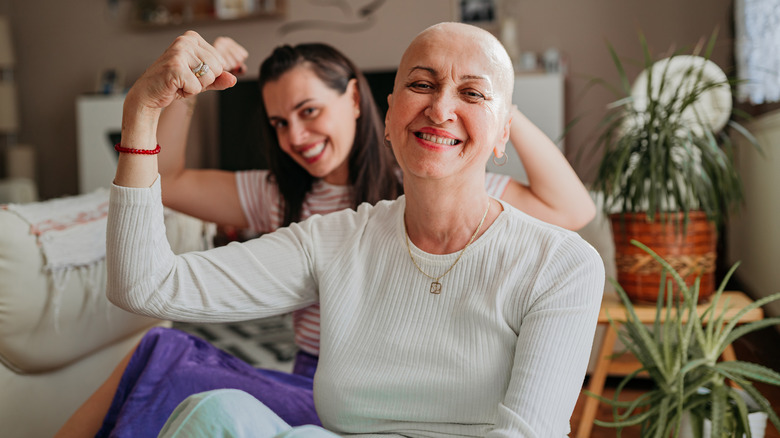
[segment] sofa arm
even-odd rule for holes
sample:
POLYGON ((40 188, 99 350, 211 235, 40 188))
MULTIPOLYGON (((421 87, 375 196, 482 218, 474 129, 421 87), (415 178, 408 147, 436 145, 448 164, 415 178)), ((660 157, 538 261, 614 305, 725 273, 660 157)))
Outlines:
POLYGON ((53 286, 53 279, 43 270, 44 259, 35 237, 30 234, 30 225, 15 214, 5 210, 0 210, 0 361, 16 373, 40 373, 64 366, 160 321, 131 314, 109 304, 105 297, 105 266, 103 261, 88 267, 77 268, 69 272, 61 290, 53 286))
MULTIPOLYGON (((88 265, 70 269, 55 279, 51 272, 44 269, 46 261, 35 235, 31 234, 31 225, 14 212, 0 208, 0 362, 17 374, 36 374, 58 369, 156 324, 162 321, 129 313, 111 304, 105 297, 106 271, 104 260, 88 265)), ((208 248, 210 225, 172 211, 165 215, 167 231, 175 251, 180 252, 208 248)))

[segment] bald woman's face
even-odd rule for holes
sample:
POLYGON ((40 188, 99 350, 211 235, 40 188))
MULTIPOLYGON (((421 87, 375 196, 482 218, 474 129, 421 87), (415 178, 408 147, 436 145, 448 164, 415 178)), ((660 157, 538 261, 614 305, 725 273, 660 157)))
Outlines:
POLYGON ((386 120, 388 133, 399 163, 405 172, 424 178, 445 178, 455 175, 482 174, 489 155, 497 146, 502 151, 508 137, 513 74, 508 56, 502 46, 484 30, 470 26, 454 23, 445 23, 428 29, 415 38, 401 60, 386 120))

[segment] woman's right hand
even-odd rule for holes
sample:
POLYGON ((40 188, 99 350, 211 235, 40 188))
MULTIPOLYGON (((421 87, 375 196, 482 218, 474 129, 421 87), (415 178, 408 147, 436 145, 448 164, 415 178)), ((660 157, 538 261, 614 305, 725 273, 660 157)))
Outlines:
POLYGON ((195 95, 207 90, 223 90, 236 84, 236 77, 228 71, 235 66, 235 59, 231 57, 230 64, 216 48, 208 43, 195 31, 188 31, 176 39, 165 51, 144 73, 131 88, 126 99, 144 109, 163 109, 176 99, 195 95), (202 62, 208 66, 208 71, 199 77, 193 72, 202 62))
MULTIPOLYGON (((126 148, 152 150, 158 142, 157 137, 157 130, 161 112, 175 100, 195 95, 207 90, 223 90, 236 84, 236 77, 228 71, 230 67, 217 50, 194 31, 188 31, 176 39, 133 85, 126 96, 123 107, 121 145, 126 148), (194 71, 202 63, 209 66, 203 75, 198 76, 194 71)), ((149 187, 158 176, 158 161, 154 155, 122 153, 119 158, 114 181, 116 185, 131 187, 149 187)))

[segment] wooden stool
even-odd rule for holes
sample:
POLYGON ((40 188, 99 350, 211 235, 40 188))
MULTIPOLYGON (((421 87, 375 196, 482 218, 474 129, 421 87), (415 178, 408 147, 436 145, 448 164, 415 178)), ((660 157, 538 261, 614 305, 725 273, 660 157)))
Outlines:
MULTIPOLYGON (((625 376, 640 368, 641 364, 628 352, 618 358, 613 358, 614 352, 614 345, 617 339, 617 333, 611 328, 607 314, 615 321, 624 321, 626 317, 626 309, 617 295, 604 295, 597 325, 606 327, 605 334, 599 351, 595 369, 590 378, 587 389, 594 394, 602 395, 606 376, 625 376)), ((724 291, 714 312, 718 316, 728 301, 728 308, 724 317, 724 322, 731 320, 742 309, 753 302, 745 293, 736 291, 724 291)), ((581 419, 577 431, 576 438, 589 438, 591 433, 599 402, 596 398, 585 396, 585 403, 581 419)), ((635 312, 640 321, 646 324, 651 324, 655 321, 656 311, 656 304, 634 304, 635 312)), ((739 323, 747 323, 763 319, 763 312, 762 308, 756 308, 742 316, 739 323)), ((721 357, 723 361, 736 360, 736 356, 733 348, 730 344, 722 353, 721 357)), ((704 303, 697 306, 697 313, 701 316, 710 303, 704 303)), ((660 317, 665 317, 663 312, 660 317)))

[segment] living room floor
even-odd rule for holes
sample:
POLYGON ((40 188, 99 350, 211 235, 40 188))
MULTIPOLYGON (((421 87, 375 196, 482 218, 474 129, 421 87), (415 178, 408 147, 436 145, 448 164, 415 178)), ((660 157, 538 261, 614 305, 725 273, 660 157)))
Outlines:
MULTIPOLYGON (((737 359, 761 364, 780 372, 780 333, 773 326, 749 334, 737 340, 734 344, 737 359)), ((762 384, 755 385, 770 402, 775 412, 780 413, 780 387, 762 384)), ((649 382, 639 382, 623 391, 626 400, 630 400, 636 398, 646 389, 649 382)), ((575 437, 583 405, 585 396, 581 394, 574 411, 571 422, 572 431, 571 436, 575 437)), ((612 438, 617 436, 615 429, 602 427, 594 425, 590 438, 612 438)), ((616 378, 608 378, 605 385, 604 396, 611 398, 614 394, 614 390, 620 379, 616 378)), ((602 403, 597 413, 597 418, 608 422, 612 417, 611 407, 602 403)), ((620 435, 624 438, 640 438, 639 427, 625 429, 620 435)), ((765 438, 780 438, 780 432, 769 422, 766 429, 765 438)))

